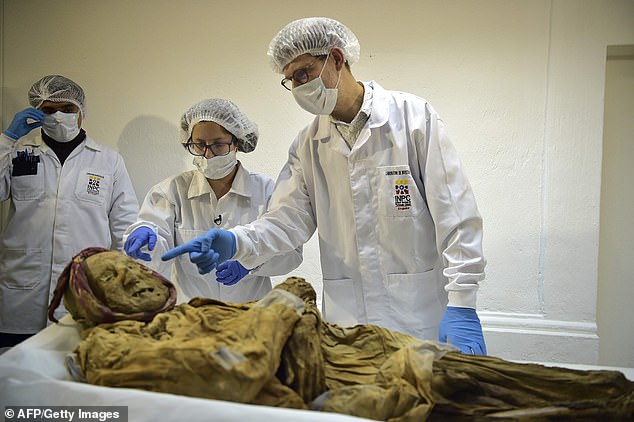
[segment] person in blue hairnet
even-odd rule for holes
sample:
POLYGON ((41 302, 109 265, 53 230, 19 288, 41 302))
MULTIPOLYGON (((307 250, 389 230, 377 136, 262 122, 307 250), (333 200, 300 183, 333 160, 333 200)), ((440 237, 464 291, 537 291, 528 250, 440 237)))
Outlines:
POLYGON ((259 136, 257 127, 235 103, 225 99, 211 98, 196 103, 183 113, 180 122, 180 142, 193 157, 194 169, 167 178, 151 188, 144 199, 137 221, 126 230, 124 251, 133 258, 146 261, 148 265, 176 283, 179 290, 179 303, 198 296, 233 302, 245 302, 259 300, 272 289, 270 276, 283 275, 296 268, 302 261, 302 246, 278 255, 256 265, 247 267, 235 260, 224 261, 214 269, 205 267, 200 270, 185 257, 181 257, 172 262, 164 262, 159 257, 169 249, 184 244, 214 228, 230 228, 236 225, 250 223, 266 211, 274 185, 273 180, 265 175, 247 170, 237 158, 237 152, 250 153, 256 148, 259 136))
MULTIPOLYGON (((98 143, 81 128, 86 116, 86 104, 84 91, 77 83, 61 75, 47 75, 33 84, 28 93, 30 107, 18 112, 0 137, 0 200, 10 199, 11 207, 6 227, 0 237, 0 347, 10 347, 46 327, 48 304, 53 295, 58 278, 72 257, 85 248, 95 246, 111 249, 121 249, 124 230, 135 221, 138 210, 138 202, 122 156, 114 150, 98 143), (26 136, 38 126, 42 130, 35 136, 26 136)), ((66 312, 61 306, 55 313, 58 319, 66 312)))
POLYGON ((318 229, 323 279, 323 316, 329 322, 347 326, 358 324, 374 324, 419 338, 451 343, 465 353, 487 354, 480 321, 475 310, 478 283, 484 279, 485 260, 482 250, 482 222, 472 190, 442 120, 429 102, 413 94, 387 90, 374 81, 357 81, 350 68, 360 57, 360 44, 350 29, 334 19, 317 17, 296 20, 284 27, 270 42, 268 55, 275 71, 283 75, 282 83, 301 108, 316 116, 298 135, 290 147, 288 160, 279 176, 268 213, 247 226, 238 226, 228 230, 214 230, 167 253, 164 260, 186 252, 200 268, 210 268, 228 259, 236 260, 247 267, 257 265, 270 257, 303 244, 318 229))

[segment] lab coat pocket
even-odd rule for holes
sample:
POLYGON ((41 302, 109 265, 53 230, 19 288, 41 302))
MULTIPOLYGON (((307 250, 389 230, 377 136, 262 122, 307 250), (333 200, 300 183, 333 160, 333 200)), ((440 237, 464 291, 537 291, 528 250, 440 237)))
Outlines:
POLYGON ((5 249, 0 252, 0 286, 4 288, 20 290, 31 290, 40 284, 45 276, 45 272, 43 264, 43 251, 40 249, 5 249))
POLYGON ((376 168, 376 184, 379 215, 385 217, 416 217, 424 208, 424 200, 412 176, 408 165, 398 165, 396 166, 384 166, 376 168))
POLYGON ((438 297, 439 289, 436 270, 431 270, 422 273, 406 274, 387 274, 387 283, 388 299, 392 317, 396 326, 407 327, 409 333, 420 339, 436 340, 439 321, 442 315, 443 307, 438 297))
POLYGON ((354 287, 353 279, 323 279, 323 316, 326 321, 346 327, 354 326, 360 323, 358 316, 354 313, 357 308, 357 302, 354 287))
POLYGON ((75 195, 79 200, 100 205, 104 204, 107 198, 110 194, 112 182, 112 176, 102 170, 90 169, 85 169, 79 173, 75 190, 75 195))
POLYGON ((22 201, 38 199, 41 197, 44 191, 44 176, 41 174, 34 174, 32 175, 26 175, 16 176, 11 178, 11 186, 12 198, 18 201, 22 201))

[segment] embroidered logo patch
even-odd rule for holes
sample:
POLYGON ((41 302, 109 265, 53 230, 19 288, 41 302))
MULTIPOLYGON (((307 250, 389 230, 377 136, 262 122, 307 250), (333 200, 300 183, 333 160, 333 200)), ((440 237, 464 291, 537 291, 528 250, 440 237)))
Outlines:
POLYGON ((103 178, 104 177, 93 173, 88 173, 87 194, 94 195, 99 195, 100 193, 100 184, 103 178))
POLYGON ((409 210, 411 207, 411 197, 409 191, 408 180, 395 180, 394 200, 394 204, 397 210, 409 210))

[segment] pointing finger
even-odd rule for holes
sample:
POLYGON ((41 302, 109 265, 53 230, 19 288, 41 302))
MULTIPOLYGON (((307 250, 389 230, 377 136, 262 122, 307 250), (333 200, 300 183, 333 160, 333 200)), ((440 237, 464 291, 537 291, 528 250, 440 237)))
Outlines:
POLYGON ((168 251, 161 257, 162 261, 167 261, 172 259, 183 254, 191 252, 199 252, 197 247, 191 243, 185 243, 174 248, 168 251))

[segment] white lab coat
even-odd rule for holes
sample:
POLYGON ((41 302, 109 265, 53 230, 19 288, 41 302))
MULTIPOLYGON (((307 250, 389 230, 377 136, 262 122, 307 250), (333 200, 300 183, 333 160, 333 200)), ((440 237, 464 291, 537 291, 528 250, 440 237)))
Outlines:
POLYGON ((232 229, 237 238, 237 260, 247 267, 256 265, 270 256, 303 244, 318 228, 323 280, 323 315, 327 321, 345 326, 373 324, 406 333, 422 339, 437 340, 440 320, 448 302, 452 306, 475 307, 478 282, 483 279, 485 262, 481 249, 482 223, 471 188, 462 170, 458 156, 447 135, 443 123, 429 103, 411 94, 385 90, 375 82, 369 82, 374 89, 370 116, 351 151, 328 116, 319 116, 297 136, 290 148, 288 161, 280 173, 268 214, 251 224, 232 229))
POLYGON ((125 238, 137 228, 141 226, 151 227, 157 235, 157 243, 153 251, 143 250, 151 254, 152 262, 138 261, 154 269, 177 284, 179 303, 185 302, 194 297, 199 296, 233 302, 246 302, 260 299, 272 288, 270 275, 283 275, 296 268, 302 261, 301 247, 284 254, 273 257, 232 286, 226 286, 216 281, 215 270, 205 275, 199 274, 196 265, 191 263, 188 253, 166 262, 161 261, 161 256, 168 250, 204 234, 212 228, 222 228, 227 229, 238 224, 246 224, 256 219, 265 212, 275 183, 265 175, 248 171, 239 163, 238 169, 229 192, 218 200, 203 173, 197 170, 188 171, 168 178, 151 188, 146 196, 139 213, 138 221, 127 229, 125 238))
MULTIPOLYGON (((120 250, 123 232, 135 220, 138 210, 138 202, 123 160, 120 154, 88 137, 72 151, 62 166, 54 152, 43 142, 41 136, 31 139, 24 137, 17 142, 1 134, 0 139, 0 200, 11 199, 8 223, 0 238, 0 332, 27 334, 37 332, 47 325, 47 309, 59 276, 72 257, 83 249, 93 246, 120 250), (40 156, 36 174, 14 175, 17 153, 26 150, 32 155, 40 156)), ((55 315, 59 318, 66 312, 61 306, 55 315)))

